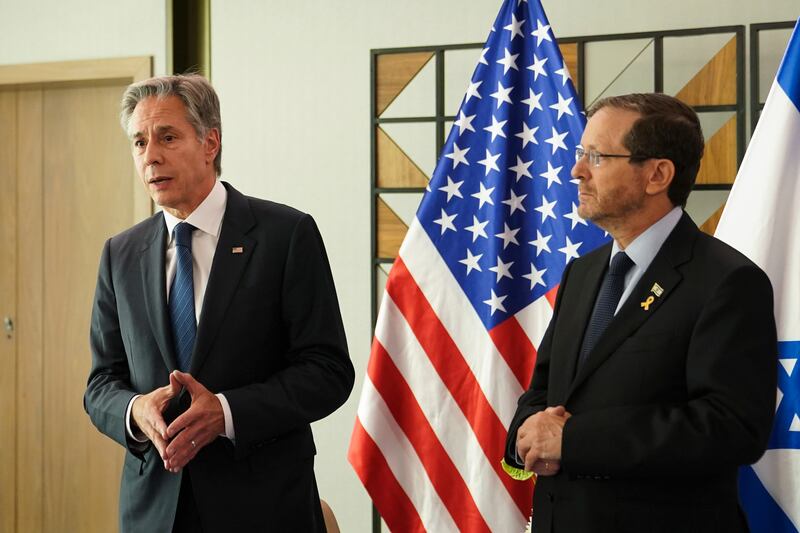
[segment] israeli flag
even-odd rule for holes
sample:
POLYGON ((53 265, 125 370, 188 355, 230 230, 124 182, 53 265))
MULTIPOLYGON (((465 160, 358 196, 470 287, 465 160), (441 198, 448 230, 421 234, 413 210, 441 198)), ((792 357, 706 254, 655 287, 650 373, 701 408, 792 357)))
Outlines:
POLYGON ((775 422, 767 451, 758 463, 740 470, 740 493, 752 531, 756 533, 787 533, 800 531, 800 367, 797 363, 800 356, 800 20, 798 20, 734 184, 715 235, 739 250, 760 266, 768 274, 774 288, 779 347, 778 384, 775 422))

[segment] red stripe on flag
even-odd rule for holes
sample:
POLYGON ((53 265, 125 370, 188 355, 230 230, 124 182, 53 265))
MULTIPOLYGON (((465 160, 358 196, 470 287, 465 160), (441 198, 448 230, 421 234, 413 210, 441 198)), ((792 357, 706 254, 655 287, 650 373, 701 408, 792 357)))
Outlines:
POLYGON ((552 289, 545 294, 545 296, 549 302, 552 308, 555 308, 556 299, 559 286, 560 285, 555 285, 552 289))
POLYGON ((454 342, 411 275, 401 257, 397 257, 385 289, 402 313, 434 367, 468 421, 487 459, 526 519, 530 514, 532 495, 532 483, 522 483, 514 480, 503 471, 500 462, 505 453, 504 438, 507 431, 481 389, 480 385, 454 342))
POLYGON ((373 344, 367 371, 368 376, 384 399, 395 420, 413 446, 425 469, 431 482, 460 531, 490 531, 475 502, 469 489, 430 425, 405 379, 377 338, 373 344))
POLYGON ((348 453, 348 459, 371 497, 381 516, 392 531, 407 531, 411 533, 423 533, 425 528, 417 510, 408 496, 396 479, 379 447, 363 427, 357 417, 351 440, 350 447, 348 453))
POLYGON ((498 350, 509 366, 524 390, 528 388, 537 356, 536 350, 517 319, 513 316, 489 330, 489 334, 498 350))

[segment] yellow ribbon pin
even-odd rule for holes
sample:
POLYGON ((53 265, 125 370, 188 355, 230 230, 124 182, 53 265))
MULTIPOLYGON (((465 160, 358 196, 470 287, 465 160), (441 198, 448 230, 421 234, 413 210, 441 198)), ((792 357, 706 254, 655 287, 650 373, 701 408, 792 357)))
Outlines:
POLYGON ((649 307, 655 300, 654 296, 651 295, 644 301, 640 303, 640 305, 645 311, 649 311, 649 307))
POLYGON ((503 458, 501 461, 501 465, 503 469, 509 476, 518 481, 525 481, 529 479, 534 476, 534 473, 517 468, 510 465, 503 458))

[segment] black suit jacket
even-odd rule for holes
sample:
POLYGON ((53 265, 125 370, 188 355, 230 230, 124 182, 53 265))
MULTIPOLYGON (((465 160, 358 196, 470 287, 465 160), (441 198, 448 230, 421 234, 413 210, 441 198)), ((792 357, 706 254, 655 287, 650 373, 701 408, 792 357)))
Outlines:
MULTIPOLYGON (((348 398, 354 379, 332 277, 322 241, 312 217, 286 206, 244 196, 227 184, 227 205, 203 303, 191 365, 191 374, 213 393, 223 393, 230 405, 236 436, 235 445, 223 436, 208 444, 187 467, 205 531, 324 531, 313 473, 314 444, 309 424, 330 414, 348 398)), ((134 394, 147 393, 168 383, 168 375, 177 368, 165 292, 165 255, 167 233, 161 212, 107 241, 101 259, 91 324, 92 367, 83 403, 97 429, 127 448, 120 492, 121 531, 142 532, 171 531, 182 476, 168 473, 153 446, 142 451, 126 437, 124 411, 134 394)), ((165 414, 168 423, 191 403, 187 393, 172 401, 165 414)))
POLYGON ((766 447, 774 414, 777 346, 771 285, 765 273, 741 254, 715 238, 706 235, 684 214, 631 294, 579 369, 578 360, 581 343, 610 254, 611 243, 571 263, 564 272, 551 322, 541 344, 531 386, 521 398, 506 441, 506 461, 513 465, 516 432, 525 419, 548 406, 563 405, 573 415, 564 426, 561 469, 555 477, 538 477, 534 495, 533 520, 534 532, 737 532, 747 528, 737 497, 737 466, 756 462, 766 447), (656 283, 664 290, 659 297, 653 290, 656 283), (652 296, 648 310, 641 304, 652 296))

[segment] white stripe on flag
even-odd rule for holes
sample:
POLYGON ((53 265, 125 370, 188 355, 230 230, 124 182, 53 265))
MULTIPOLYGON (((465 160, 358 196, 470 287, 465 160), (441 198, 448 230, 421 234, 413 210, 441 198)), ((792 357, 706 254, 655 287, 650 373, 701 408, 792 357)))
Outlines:
POLYGON ((402 430, 396 423, 383 399, 367 376, 364 381, 358 412, 358 417, 364 429, 379 446, 393 474, 415 507, 427 531, 436 532, 458 532, 456 525, 431 483, 415 451, 402 430))
MULTIPOLYGON (((480 511, 492 531, 506 531, 515 526, 524 527, 524 519, 520 514, 518 524, 509 524, 515 517, 509 515, 509 510, 516 509, 515 504, 493 470, 463 413, 454 400, 399 310, 387 293, 383 300, 380 313, 382 325, 392 325, 375 331, 375 337, 381 342, 410 387, 418 404, 458 471, 462 476, 480 511)), ((505 436, 499 435, 493 437, 501 439, 505 436)))
POLYGON ((515 400, 524 392, 516 378, 499 352, 474 309, 417 219, 415 218, 410 227, 399 254, 446 330, 448 331, 502 423, 507 428, 512 420, 516 407, 515 400))
POLYGON ((553 312, 552 308, 547 298, 542 296, 517 313, 515 317, 537 351, 551 319, 553 312))

